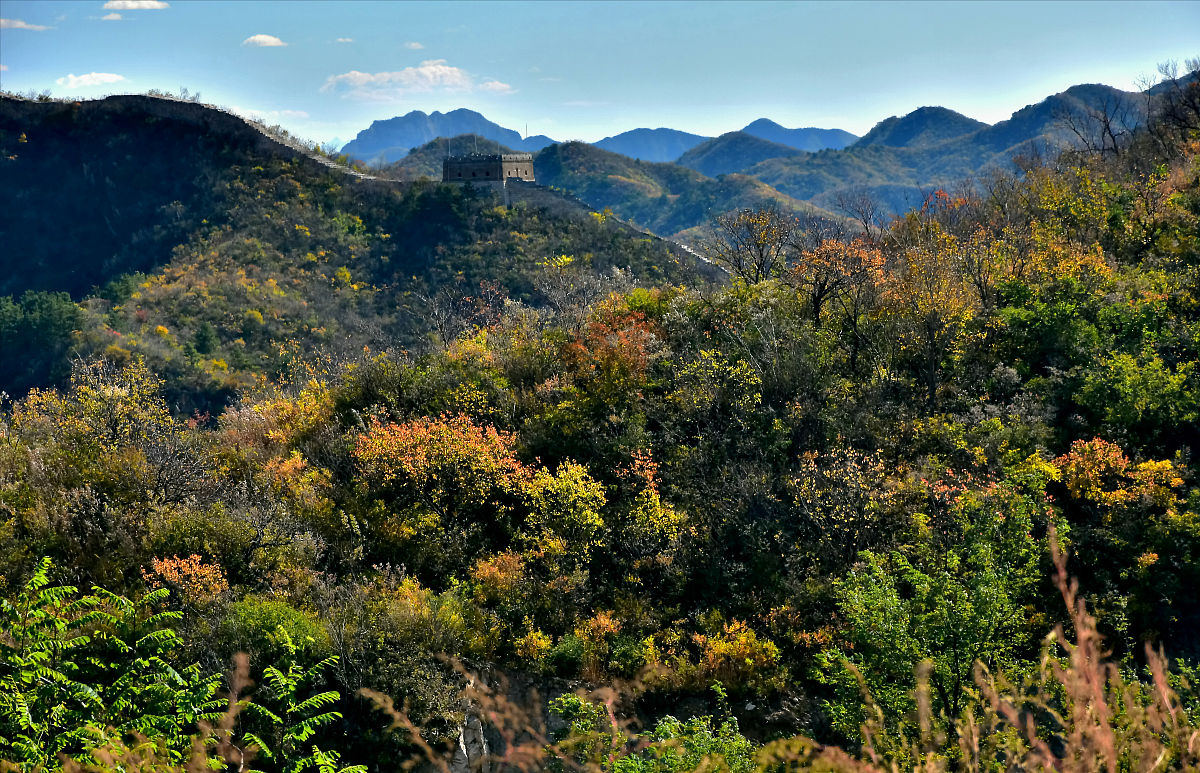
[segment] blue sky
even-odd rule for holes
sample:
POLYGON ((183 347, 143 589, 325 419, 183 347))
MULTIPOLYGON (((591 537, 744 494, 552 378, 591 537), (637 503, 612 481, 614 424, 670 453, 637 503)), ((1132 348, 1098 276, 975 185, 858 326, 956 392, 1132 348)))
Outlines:
POLYGON ((1130 90, 1161 61, 1200 55, 1200 2, 888 2, 484 2, 208 2, 200 0, 0 0, 0 86, 10 91, 49 90, 56 96, 88 96, 188 88, 209 102, 252 113, 310 139, 347 141, 372 121, 406 113, 469 107, 510 128, 560 139, 595 140, 636 127, 666 126, 712 136, 738 128, 766 116, 788 127, 816 126, 864 133, 879 120, 927 105, 943 105, 990 124, 1075 83, 1100 82, 1130 90))

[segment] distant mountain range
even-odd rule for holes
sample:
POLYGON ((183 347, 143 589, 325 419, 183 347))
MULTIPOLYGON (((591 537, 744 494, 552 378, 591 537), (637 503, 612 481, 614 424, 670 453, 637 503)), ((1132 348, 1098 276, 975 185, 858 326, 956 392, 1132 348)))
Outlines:
POLYGON ((1086 118, 1089 111, 1106 110, 1124 123, 1137 124, 1145 117, 1145 95, 1094 84, 1075 86, 1015 112, 1009 119, 990 126, 943 108, 920 108, 904 116, 884 119, 859 141, 845 149, 767 159, 737 171, 753 177, 796 199, 835 210, 838 197, 849 190, 864 191, 874 196, 886 212, 898 213, 919 205, 928 192, 986 172, 993 168, 1009 168, 1017 155, 1045 153, 1078 141, 1063 119, 1070 114, 1086 118))
MULTIPOLYGON (((553 139, 540 135, 524 138, 516 131, 502 127, 477 112, 466 109, 457 109, 446 113, 413 111, 403 116, 374 122, 343 147, 341 152, 372 165, 396 161, 407 155, 410 150, 440 137, 452 137, 467 134, 483 137, 520 151, 535 151, 553 143, 553 139)), ((451 148, 452 153, 473 152, 473 148, 451 148)))
POLYGON ((814 152, 825 149, 840 149, 854 143, 859 137, 841 129, 802 128, 788 129, 766 118, 761 118, 745 126, 741 131, 748 135, 803 151, 814 152))
MULTIPOLYGON (((556 142, 543 134, 523 139, 518 132, 503 127, 468 109, 458 109, 446 113, 413 111, 403 116, 374 122, 353 140, 342 147, 341 152, 372 165, 385 164, 400 160, 410 151, 435 139, 471 135, 497 142, 513 150, 534 152, 556 142)), ((643 161, 671 163, 693 148, 714 138, 669 128, 639 128, 605 138, 593 144, 597 147, 643 161)), ((811 128, 787 129, 763 117, 753 122, 743 130, 746 134, 799 150, 814 151, 828 148, 837 149, 852 143, 858 137, 839 129, 821 129, 811 128)), ((447 149, 452 153, 475 152, 475 147, 447 149)))
MULTIPOLYGON (((766 118, 760 118, 739 131, 713 138, 668 128, 631 130, 593 143, 596 147, 625 155, 638 160, 657 162, 683 162, 683 157, 700 147, 736 135, 742 135, 788 149, 813 152, 825 149, 839 149, 853 143, 858 137, 841 129, 800 128, 788 129, 766 118)), ((747 154, 770 152, 766 147, 735 138, 742 146, 747 154), (757 146, 757 151, 749 149, 757 146)), ((711 152, 703 149, 702 154, 711 152)))
POLYGON ((843 194, 865 192, 874 197, 885 213, 899 213, 920 204, 929 192, 998 168, 1010 168, 1016 155, 1049 152, 1078 140, 1064 118, 1104 111, 1123 122, 1136 125, 1145 115, 1146 95, 1095 84, 1078 85, 1015 112, 1009 119, 990 125, 939 106, 923 106, 905 115, 885 118, 861 138, 839 129, 787 128, 765 118, 750 123, 744 129, 710 138, 670 128, 636 129, 590 144, 576 142, 557 144, 544 137, 525 139, 467 109, 428 116, 418 112, 374 124, 343 150, 357 157, 392 160, 391 174, 406 179, 440 176, 440 163, 446 152, 534 150, 538 182, 564 188, 597 209, 607 208, 656 232, 681 238, 705 224, 715 212, 772 201, 790 210, 836 212, 843 194), (420 137, 411 154, 401 148, 420 137), (452 127, 452 133, 436 135, 438 127, 452 127))
POLYGON ((656 162, 672 162, 692 148, 711 138, 669 128, 646 129, 639 128, 600 140, 593 145, 607 151, 618 153, 637 160, 656 162))

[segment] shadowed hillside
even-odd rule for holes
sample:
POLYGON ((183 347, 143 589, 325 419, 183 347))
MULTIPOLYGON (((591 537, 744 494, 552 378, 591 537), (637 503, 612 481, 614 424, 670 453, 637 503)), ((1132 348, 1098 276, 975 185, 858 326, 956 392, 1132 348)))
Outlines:
POLYGON ((744 170, 761 161, 798 155, 803 152, 787 145, 762 139, 745 132, 730 132, 696 146, 678 158, 677 163, 712 177, 744 170))
MULTIPOLYGON (((0 273, 0 294, 27 289, 56 289, 78 294, 121 273, 145 270, 169 260, 172 249, 196 227, 224 223, 223 207, 235 169, 256 159, 280 159, 318 174, 335 165, 295 140, 264 133, 263 127, 221 110, 190 102, 146 96, 117 96, 86 102, 36 102, 0 95, 0 187, 7 192, 7 205, 0 210, 0 239, 4 244, 4 271, 0 273)), ((367 179, 344 167, 338 167, 347 181, 367 179)))
POLYGON ((854 143, 859 137, 841 129, 824 129, 812 127, 788 129, 769 119, 761 118, 747 125, 741 131, 749 135, 804 151, 814 152, 824 149, 840 149, 854 143))
POLYGON ((669 128, 660 128, 654 129, 640 128, 602 139, 593 145, 600 149, 620 154, 639 160, 653 162, 671 162, 687 151, 710 138, 669 128))

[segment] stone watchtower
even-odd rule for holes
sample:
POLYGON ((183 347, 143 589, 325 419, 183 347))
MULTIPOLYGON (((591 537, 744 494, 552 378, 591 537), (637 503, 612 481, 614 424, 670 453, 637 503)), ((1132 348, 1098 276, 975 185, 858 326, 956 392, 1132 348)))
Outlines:
POLYGON ((443 182, 502 182, 512 180, 527 182, 534 182, 533 157, 528 153, 513 153, 511 154, 473 154, 447 157, 443 163, 443 182))

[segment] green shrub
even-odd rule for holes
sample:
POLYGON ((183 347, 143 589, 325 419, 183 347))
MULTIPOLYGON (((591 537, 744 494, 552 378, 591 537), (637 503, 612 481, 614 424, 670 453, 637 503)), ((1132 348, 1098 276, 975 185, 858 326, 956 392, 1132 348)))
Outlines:
POLYGON ((277 629, 284 629, 302 658, 318 659, 328 656, 331 652, 329 638, 324 628, 312 613, 298 609, 285 602, 256 595, 250 595, 229 605, 227 615, 218 628, 219 649, 226 657, 238 652, 246 652, 252 664, 278 662, 288 654, 277 640, 277 629))
POLYGON ((564 676, 577 676, 582 666, 585 654, 585 642, 574 634, 565 634, 555 645, 551 650, 547 658, 547 662, 555 673, 564 676))

